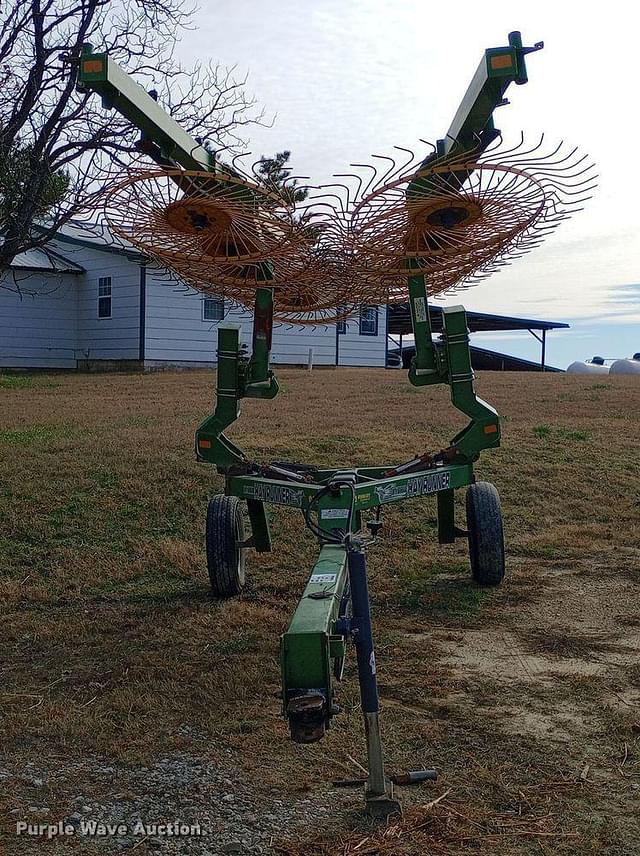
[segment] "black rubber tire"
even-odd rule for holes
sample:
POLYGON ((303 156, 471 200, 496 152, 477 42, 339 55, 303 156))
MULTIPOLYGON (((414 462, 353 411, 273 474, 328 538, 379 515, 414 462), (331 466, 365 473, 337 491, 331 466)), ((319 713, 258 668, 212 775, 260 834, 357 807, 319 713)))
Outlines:
POLYGON ((240 501, 237 497, 221 495, 216 495, 209 500, 206 525, 206 548, 208 572, 213 596, 220 598, 230 597, 240 593, 245 584, 245 551, 238 546, 245 538, 245 530, 240 501))
POLYGON ((473 579, 479 584, 485 586, 497 586, 503 581, 505 574, 505 554, 502 515, 499 495, 494 485, 487 482, 477 482, 469 487, 466 494, 466 515, 471 569, 473 579))

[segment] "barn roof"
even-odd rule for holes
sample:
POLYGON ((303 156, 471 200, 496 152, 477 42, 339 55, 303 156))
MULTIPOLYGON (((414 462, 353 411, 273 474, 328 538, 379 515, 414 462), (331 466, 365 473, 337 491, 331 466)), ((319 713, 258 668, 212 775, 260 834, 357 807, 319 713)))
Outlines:
MULTIPOLYGON (((548 330, 570 327, 567 323, 476 312, 467 310, 467 324, 470 332, 489 331, 525 330, 548 330)), ((413 334, 408 303, 389 306, 388 327, 388 332, 392 334, 413 334)), ((442 333, 443 307, 439 305, 429 304, 429 309, 433 333, 442 333)))

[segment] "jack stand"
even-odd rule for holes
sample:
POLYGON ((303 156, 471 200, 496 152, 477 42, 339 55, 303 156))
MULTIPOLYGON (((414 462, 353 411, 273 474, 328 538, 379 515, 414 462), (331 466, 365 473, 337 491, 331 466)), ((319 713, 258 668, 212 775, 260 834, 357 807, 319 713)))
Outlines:
MULTIPOLYGON (((382 818, 401 812, 401 805, 394 797, 393 785, 415 784, 438 778, 434 770, 415 771, 389 778, 385 775, 379 715, 379 701, 373 640, 365 554, 362 542, 353 537, 349 544, 347 556, 352 603, 351 634, 356 647, 360 690, 368 758, 368 777, 364 783, 366 811, 373 817, 382 818)), ((361 779, 335 783, 344 786, 363 784, 361 779)))
POLYGON ((365 553, 361 542, 354 538, 350 542, 348 549, 348 565, 352 604, 351 633, 356 647, 361 701, 365 729, 368 763, 368 777, 365 784, 365 799, 367 812, 374 817, 382 818, 402 811, 399 802, 394 799, 393 784, 385 775, 379 716, 379 701, 377 685, 375 657, 371 621, 365 553))

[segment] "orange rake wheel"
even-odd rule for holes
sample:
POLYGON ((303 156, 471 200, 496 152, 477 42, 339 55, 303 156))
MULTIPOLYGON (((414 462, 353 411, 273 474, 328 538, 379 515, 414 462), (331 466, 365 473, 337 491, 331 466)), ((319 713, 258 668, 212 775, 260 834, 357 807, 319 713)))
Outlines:
POLYGON ((429 296, 471 286, 529 250, 583 202, 594 185, 592 168, 574 150, 565 155, 560 146, 545 154, 539 144, 526 151, 522 143, 507 151, 497 146, 481 154, 412 160, 397 169, 394 164, 379 180, 375 169, 365 186, 360 176, 355 194, 345 184, 316 188, 317 193, 298 206, 282 186, 261 184, 235 169, 223 168, 211 173, 171 169, 134 172, 105 193, 104 213, 112 231, 195 289, 227 298, 251 310, 256 289, 267 284, 274 289, 276 319, 295 324, 327 324, 345 317, 362 306, 404 302, 408 299, 407 275, 424 273, 429 296))

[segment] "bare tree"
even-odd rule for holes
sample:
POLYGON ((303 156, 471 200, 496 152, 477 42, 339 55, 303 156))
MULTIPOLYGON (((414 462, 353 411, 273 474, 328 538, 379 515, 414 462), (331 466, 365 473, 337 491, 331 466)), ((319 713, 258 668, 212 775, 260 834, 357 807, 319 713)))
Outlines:
POLYGON ((144 86, 156 89, 158 101, 183 127, 215 151, 243 149, 242 128, 263 121, 263 113, 245 91, 246 78, 237 80, 234 69, 210 63, 185 69, 173 55, 180 35, 191 28, 194 12, 183 0, 6 0, 0 6, 0 270, 7 268, 18 253, 46 244, 65 223, 87 207, 108 176, 140 157, 135 145, 140 133, 114 111, 103 110, 98 96, 77 91, 74 72, 84 43, 90 43, 122 64, 144 86))

